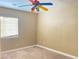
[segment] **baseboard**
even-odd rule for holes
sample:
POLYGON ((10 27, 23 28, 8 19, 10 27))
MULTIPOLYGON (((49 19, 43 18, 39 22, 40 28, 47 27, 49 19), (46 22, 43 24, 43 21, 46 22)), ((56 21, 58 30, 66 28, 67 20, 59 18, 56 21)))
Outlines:
POLYGON ((37 45, 35 46, 39 47, 49 50, 49 51, 57 53, 68 57, 75 59, 79 58, 78 57, 70 55, 70 54, 59 51, 58 51, 54 49, 49 48, 41 45, 37 45))
POLYGON ((43 48, 52 52, 53 52, 66 56, 74 59, 78 59, 78 57, 70 55, 70 54, 59 51, 58 51, 54 49, 49 48, 41 45, 33 45, 25 47, 15 49, 4 51, 0 53, 6 53, 15 51, 24 49, 28 48, 35 47, 35 46, 43 48))
POLYGON ((15 51, 24 49, 29 48, 36 46, 37 45, 30 45, 32 46, 28 46, 20 48, 13 49, 5 51, 0 52, 2 53, 6 53, 15 51))

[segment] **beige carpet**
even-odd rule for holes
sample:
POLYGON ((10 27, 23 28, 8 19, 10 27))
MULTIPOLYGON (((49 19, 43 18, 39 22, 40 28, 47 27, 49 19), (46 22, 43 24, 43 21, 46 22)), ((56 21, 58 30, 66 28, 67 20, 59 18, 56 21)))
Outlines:
POLYGON ((73 58, 69 58, 65 56, 57 54, 58 53, 51 52, 42 48, 36 47, 32 47, 34 48, 29 48, 25 49, 12 52, 7 53, 3 53, 1 54, 1 58, 0 59, 71 59, 73 58))

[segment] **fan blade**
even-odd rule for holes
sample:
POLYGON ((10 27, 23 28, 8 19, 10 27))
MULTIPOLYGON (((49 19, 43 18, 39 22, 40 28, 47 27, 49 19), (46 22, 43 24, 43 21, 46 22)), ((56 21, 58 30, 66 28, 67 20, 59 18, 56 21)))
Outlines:
POLYGON ((28 0, 33 4, 34 4, 40 1, 36 0, 28 0))
POLYGON ((54 5, 51 3, 40 3, 40 5, 54 5))
POLYGON ((36 2, 37 2, 37 0, 33 1, 36 2))
POLYGON ((20 5, 22 6, 17 6, 20 7, 31 6, 33 5, 20 5))
POLYGON ((49 10, 45 7, 41 6, 38 7, 46 11, 47 11, 49 10))
POLYGON ((40 5, 54 5, 51 3, 40 3, 40 5))
POLYGON ((37 0, 34 1, 35 3, 39 3, 39 1, 37 0))
POLYGON ((32 0, 28 0, 33 4, 34 4, 34 1, 32 0))

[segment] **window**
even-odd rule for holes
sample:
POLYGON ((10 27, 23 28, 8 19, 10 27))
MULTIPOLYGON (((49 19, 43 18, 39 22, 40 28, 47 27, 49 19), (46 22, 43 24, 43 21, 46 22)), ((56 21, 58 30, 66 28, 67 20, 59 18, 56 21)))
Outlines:
POLYGON ((0 16, 2 17, 0 17, 1 23, 1 37, 5 37, 18 35, 18 18, 5 17, 0 16))

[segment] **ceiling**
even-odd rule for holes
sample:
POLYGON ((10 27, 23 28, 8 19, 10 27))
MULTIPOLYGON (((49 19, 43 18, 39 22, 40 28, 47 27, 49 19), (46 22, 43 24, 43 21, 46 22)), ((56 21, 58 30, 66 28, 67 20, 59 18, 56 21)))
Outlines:
MULTIPOLYGON (((19 10, 27 11, 31 11, 31 8, 32 6, 18 7, 18 6, 25 5, 30 5, 32 3, 28 0, 0 0, 0 7, 4 7, 11 8, 19 10)), ((40 2, 48 2, 48 0, 47 1, 45 0, 40 0, 40 2)), ((49 1, 50 3, 50 0, 49 1)))
POLYGON ((4 7, 11 8, 19 10, 27 11, 31 11, 31 9, 29 9, 33 6, 31 6, 19 7, 17 6, 26 5, 32 4, 28 1, 30 0, 0 0, 0 7, 4 7))

